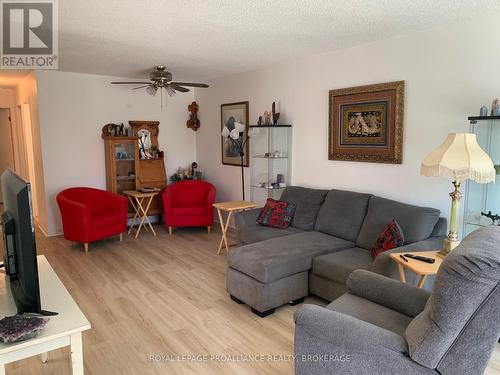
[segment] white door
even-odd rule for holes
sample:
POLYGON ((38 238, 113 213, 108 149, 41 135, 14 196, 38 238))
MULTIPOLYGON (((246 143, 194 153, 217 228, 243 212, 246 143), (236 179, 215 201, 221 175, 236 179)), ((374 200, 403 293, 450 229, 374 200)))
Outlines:
MULTIPOLYGON (((10 109, 0 108, 0 174, 2 174, 7 168, 14 169, 13 147, 12 138, 11 126, 10 119, 10 109)), ((3 203, 3 199, 2 194, 0 188, 0 203, 3 203)))

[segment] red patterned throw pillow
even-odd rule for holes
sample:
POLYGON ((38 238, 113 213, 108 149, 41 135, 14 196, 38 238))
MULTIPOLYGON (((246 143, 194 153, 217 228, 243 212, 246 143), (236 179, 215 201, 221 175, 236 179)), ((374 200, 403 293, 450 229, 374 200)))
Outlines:
POLYGON ((255 223, 266 226, 284 229, 289 227, 293 218, 294 213, 296 208, 296 204, 291 202, 281 201, 275 200, 271 198, 268 198, 265 205, 262 209, 255 223))
POLYGON ((373 248, 371 249, 371 253, 374 258, 381 253, 386 251, 404 245, 404 238, 402 230, 400 226, 395 219, 392 219, 387 225, 382 232, 376 242, 373 248))

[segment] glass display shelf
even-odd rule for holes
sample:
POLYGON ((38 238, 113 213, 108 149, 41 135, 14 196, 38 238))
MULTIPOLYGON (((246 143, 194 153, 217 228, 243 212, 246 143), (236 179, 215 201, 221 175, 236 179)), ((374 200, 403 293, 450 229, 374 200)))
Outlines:
POLYGON ((465 191, 464 208, 463 229, 462 233, 464 236, 480 228, 499 224, 498 220, 494 221, 483 214, 489 212, 493 215, 500 215, 500 116, 472 116, 468 118, 470 122, 470 132, 476 134, 478 143, 485 152, 489 155, 495 166, 496 172, 496 183, 480 184, 467 180, 465 191))
POLYGON ((256 156, 252 156, 252 158, 256 158, 269 159, 286 159, 289 157, 287 156, 280 156, 276 157, 272 156, 258 155, 254 155, 256 156))
POLYGON ((271 186, 275 184, 281 183, 288 187, 291 183, 291 157, 292 125, 250 125, 249 134, 250 138, 251 174, 251 199, 260 205, 264 204, 267 198, 279 199, 285 187, 271 186))
POLYGON ((266 186, 252 185, 253 188, 263 189, 270 190, 283 190, 286 188, 284 187, 278 187, 266 186))

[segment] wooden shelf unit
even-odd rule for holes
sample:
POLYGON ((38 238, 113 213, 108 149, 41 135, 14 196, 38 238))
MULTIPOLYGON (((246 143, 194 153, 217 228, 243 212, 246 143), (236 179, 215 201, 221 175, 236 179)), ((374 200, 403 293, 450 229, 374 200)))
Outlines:
MULTIPOLYGON (((146 129, 150 131, 152 145, 159 147, 157 138, 159 122, 155 121, 130 121, 133 135, 128 137, 122 136, 103 136, 105 152, 106 174, 106 186, 107 190, 118 194, 123 194, 123 191, 139 189, 143 187, 155 187, 161 190, 166 186, 167 182, 165 166, 163 158, 150 159, 141 159, 139 153, 139 146, 137 132, 142 129, 146 129)), ((148 211, 148 215, 160 215, 162 212, 161 193, 154 198, 148 211)), ((133 216, 134 210, 129 205, 129 216, 133 216)))

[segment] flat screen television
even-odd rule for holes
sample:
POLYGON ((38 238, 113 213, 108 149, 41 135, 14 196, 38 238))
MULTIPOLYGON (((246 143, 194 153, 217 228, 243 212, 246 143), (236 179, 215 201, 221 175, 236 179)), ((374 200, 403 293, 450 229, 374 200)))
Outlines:
POLYGON ((1 216, 3 228, 4 246, 4 264, 6 272, 10 280, 10 288, 19 314, 26 313, 33 313, 44 314, 41 308, 39 283, 37 262, 34 225, 32 212, 30 184, 10 170, 6 170, 1 177, 1 186, 4 203, 3 212, 1 216))

